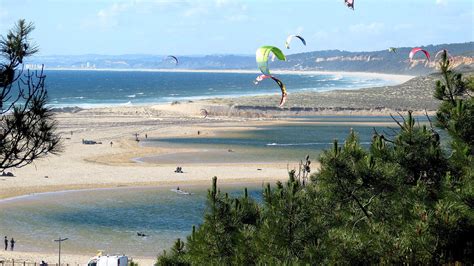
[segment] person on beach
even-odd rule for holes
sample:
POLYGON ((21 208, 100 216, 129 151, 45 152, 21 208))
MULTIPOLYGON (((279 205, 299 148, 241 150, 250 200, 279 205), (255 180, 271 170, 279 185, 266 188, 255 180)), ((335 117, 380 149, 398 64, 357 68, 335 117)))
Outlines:
POLYGON ((110 144, 111 148, 113 146, 113 142, 111 140, 110 144))
POLYGON ((5 246, 5 250, 7 250, 8 246, 8 239, 6 235, 4 239, 5 246))
POLYGON ((15 250, 14 249, 15 242, 16 242, 12 236, 12 240, 11 238, 10 243, 11 251, 15 250))

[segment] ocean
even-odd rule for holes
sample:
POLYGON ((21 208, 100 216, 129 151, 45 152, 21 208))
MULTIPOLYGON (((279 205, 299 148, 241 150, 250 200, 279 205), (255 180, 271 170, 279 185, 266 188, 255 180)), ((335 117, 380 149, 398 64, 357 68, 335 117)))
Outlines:
MULTIPOLYGON (((51 106, 58 107, 76 106, 86 108, 119 105, 137 105, 183 101, 219 97, 229 97, 255 95, 279 94, 281 89, 271 80, 266 80, 257 85, 253 83, 258 73, 191 72, 126 71, 46 70, 46 86, 51 106)), ((349 89, 388 85, 395 82, 378 78, 371 78, 364 75, 360 77, 351 75, 351 76, 326 74, 283 74, 278 76, 286 85, 289 93, 301 91, 323 91, 339 89, 349 89)))
MULTIPOLYGON (((94 255, 99 249, 109 253, 125 253, 132 256, 155 256, 164 249, 168 249, 178 237, 184 239, 191 231, 192 225, 198 225, 202 222, 208 187, 184 187, 195 195, 179 195, 170 191, 171 187, 149 188, 120 188, 38 194, 9 200, 0 201, 0 223, 2 234, 17 239, 16 250, 56 252, 58 246, 52 240, 58 237, 69 237, 62 247, 64 253, 77 253, 94 255), (142 232, 150 236, 140 238, 136 232, 142 232)), ((106 71, 46 71, 46 82, 50 103, 54 107, 78 106, 83 108, 122 105, 137 105, 178 101, 188 101, 203 98, 269 94, 279 93, 279 89, 271 80, 256 86, 252 83, 257 74, 241 73, 106 71)), ((229 132, 212 137, 166 138, 150 138, 142 142, 143 146, 182 147, 197 149, 199 154, 153 156, 135 159, 145 163, 164 162, 185 166, 198 158, 200 163, 224 163, 269 162, 296 163, 309 153, 311 160, 316 160, 321 151, 330 147, 335 138, 342 142, 352 128, 358 132, 363 146, 368 147, 375 126, 379 132, 389 129, 373 122, 392 122, 390 117, 324 117, 290 117, 293 123, 262 126, 250 130, 229 132)), ((362 77, 334 75, 285 74, 278 77, 285 82, 290 93, 300 91, 317 91, 390 85, 391 81, 362 77)), ((251 184, 249 191, 253 198, 261 199, 261 184, 251 184)), ((244 184, 222 189, 233 194, 242 193, 244 184)))
MULTIPOLYGON (((52 240, 59 237, 69 237, 63 246, 63 252, 94 255, 97 250, 105 250, 105 253, 125 253, 132 256, 155 256, 165 249, 169 249, 177 238, 185 239, 191 232, 192 226, 202 224, 207 192, 211 184, 211 180, 206 186, 179 186, 194 195, 180 195, 170 191, 170 186, 140 188, 116 188, 45 193, 4 200, 0 200, 0 228, 2 233, 17 240, 17 250, 55 252, 58 246, 52 240), (136 232, 142 232, 150 236, 138 237, 136 232)), ((362 146, 368 148, 374 128, 369 124, 349 124, 355 122, 391 122, 391 117, 364 117, 308 117, 304 118, 307 123, 264 126, 245 132, 231 132, 211 138, 159 138, 146 140, 144 146, 162 146, 194 148, 200 150, 196 153, 163 156, 154 156, 138 159, 146 163, 162 162, 175 163, 184 167, 198 158, 200 163, 213 163, 217 162, 234 163, 283 162, 291 167, 295 165, 308 154, 311 160, 316 161, 322 150, 330 148, 334 139, 338 139, 342 143, 351 128, 358 132, 362 146), (329 123, 339 122, 341 124, 320 124, 325 121, 329 123)), ((250 196, 261 202, 262 184, 253 184, 236 184, 220 186, 222 192, 227 192, 234 196, 241 195, 244 187, 248 187, 250 196)), ((394 133, 388 126, 377 125, 376 129, 387 136, 394 133)), ((426 118, 419 117, 421 123, 427 124, 426 118)))

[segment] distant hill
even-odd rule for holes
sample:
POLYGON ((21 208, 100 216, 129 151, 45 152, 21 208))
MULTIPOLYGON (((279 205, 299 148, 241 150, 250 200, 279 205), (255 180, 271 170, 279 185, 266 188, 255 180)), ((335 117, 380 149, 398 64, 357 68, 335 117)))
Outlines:
MULTIPOLYGON (((354 52, 335 50, 318 51, 289 55, 286 62, 279 61, 271 62, 272 69, 293 70, 349 71, 366 72, 372 72, 415 75, 433 72, 435 65, 432 57, 432 62, 427 64, 422 55, 417 55, 417 59, 412 62, 408 60, 409 47, 399 47, 396 53, 391 53, 386 50, 366 52, 354 52)), ((173 61, 167 60, 165 55, 115 55, 111 56, 90 54, 92 55, 68 56, 36 56, 27 62, 31 68, 43 64, 49 69, 65 68, 70 69, 101 69, 105 68, 116 69, 214 69, 218 70, 225 69, 256 69, 255 59, 253 55, 217 55, 195 56, 179 56, 179 65, 175 66, 173 61)), ((447 49, 455 59, 455 65, 463 69, 473 69, 474 61, 474 42, 446 44, 422 46, 434 56, 440 49, 447 49)))
POLYGON ((287 69, 316 70, 360 71, 365 72, 394 73, 401 74, 426 74, 431 72, 435 69, 434 57, 439 50, 443 49, 447 49, 451 55, 455 57, 455 66, 474 65, 474 41, 467 43, 421 46, 432 55, 432 62, 427 65, 423 54, 417 55, 417 59, 412 62, 409 61, 408 54, 412 48, 406 47, 397 48, 396 53, 391 53, 386 50, 367 52, 351 52, 335 50, 310 52, 292 55, 288 57, 288 62, 278 62, 274 67, 283 68, 288 68, 284 65, 290 64, 291 66, 287 69))

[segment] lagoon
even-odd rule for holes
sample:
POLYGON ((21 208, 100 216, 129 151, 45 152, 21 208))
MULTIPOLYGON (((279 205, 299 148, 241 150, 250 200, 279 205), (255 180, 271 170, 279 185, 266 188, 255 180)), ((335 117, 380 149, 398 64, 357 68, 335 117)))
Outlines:
MULTIPOLYGON (((194 195, 181 195, 171 191, 171 187, 98 189, 45 193, 32 195, 0 201, 0 222, 2 234, 16 238, 16 251, 57 252, 57 243, 52 242, 59 237, 69 237, 62 247, 64 253, 96 255, 97 250, 103 250, 107 253, 123 253, 133 256, 153 257, 170 247, 178 237, 183 239, 190 234, 193 225, 197 225, 201 223, 205 209, 205 204, 208 187, 198 186, 181 186, 194 195), (143 232, 149 236, 145 237, 137 236, 137 232, 143 232)), ((249 187, 249 194, 255 198, 261 198, 261 184, 241 184, 231 187, 227 185, 221 187, 222 191, 235 195, 243 194, 243 187, 249 187)))

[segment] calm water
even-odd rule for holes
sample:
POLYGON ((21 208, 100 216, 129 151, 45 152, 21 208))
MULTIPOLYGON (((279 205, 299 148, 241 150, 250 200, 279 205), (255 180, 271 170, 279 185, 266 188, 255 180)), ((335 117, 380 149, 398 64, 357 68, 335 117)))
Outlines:
MULTIPOLYGON (((52 240, 60 236, 70 238, 63 246, 64 252, 80 253, 93 255, 100 249, 110 253, 126 253, 132 256, 155 256, 164 249, 169 248, 178 237, 185 238, 191 231, 192 226, 200 223, 203 218, 207 187, 190 187, 184 188, 195 193, 191 196, 183 196, 170 191, 169 188, 119 188, 115 189, 41 194, 13 200, 0 201, 0 233, 16 238, 18 250, 56 252, 57 246, 52 240), (136 232, 145 232, 149 237, 138 237, 136 232)), ((211 97, 279 93, 273 82, 264 82, 255 87, 252 82, 257 74, 211 73, 133 72, 81 71, 47 71, 47 85, 50 102, 55 106, 77 106, 88 107, 124 104, 129 105, 211 97)), ((315 160, 319 153, 330 146, 335 137, 342 142, 352 128, 358 132, 362 143, 367 147, 373 132, 373 127, 366 125, 352 125, 343 123, 356 121, 387 122, 391 118, 342 117, 295 118, 296 123, 276 126, 265 126, 249 131, 236 131, 214 137, 150 139, 143 145, 152 145, 194 148, 198 150, 195 154, 143 158, 142 161, 153 161, 179 163, 185 162, 192 163, 198 158, 200 163, 213 162, 284 162, 301 160, 307 153, 315 160), (317 124, 311 122, 325 122, 336 121, 342 124, 317 124)), ((325 75, 280 75, 291 92, 306 90, 326 90, 375 86, 387 84, 385 80, 325 75)), ((254 185, 249 192, 259 199, 261 190, 259 185, 254 185)), ((232 193, 241 193, 242 184, 224 189, 232 193)), ((383 131, 385 126, 376 128, 383 131)))
MULTIPOLYGON (((198 151, 193 152, 167 154, 142 158, 140 160, 144 162, 179 164, 192 163, 241 163, 296 162, 308 155, 313 159, 317 159, 322 150, 330 148, 335 138, 342 144, 352 128, 357 132, 362 146, 368 147, 375 129, 381 133, 394 134, 389 127, 395 129, 396 125, 391 123, 383 126, 349 124, 351 117, 340 117, 337 124, 326 122, 322 124, 311 122, 320 122, 328 118, 306 118, 307 123, 302 123, 298 119, 296 123, 258 127, 256 130, 228 132, 211 137, 195 135, 191 137, 147 139, 142 145, 149 146, 193 148, 198 151)), ((392 122, 391 118, 378 117, 373 120, 369 117, 360 117, 358 122, 392 122)))
MULTIPOLYGON (((317 160, 323 150, 331 148, 336 138, 341 145, 349 134, 351 129, 355 131, 362 146, 368 148, 375 130, 380 134, 392 139, 399 129, 391 117, 347 116, 323 116, 319 117, 300 117, 292 119, 293 123, 264 126, 252 130, 240 131, 242 130, 228 131, 211 136, 206 136, 206 129, 199 137, 196 132, 189 132, 190 137, 166 138, 149 138, 141 145, 174 148, 194 149, 192 152, 166 154, 137 158, 138 161, 152 163, 161 163, 182 165, 194 163, 267 163, 281 162, 285 164, 298 162, 308 154, 312 160, 317 160)), ((429 125, 428 118, 421 116, 415 118, 419 125, 429 125)), ((437 130, 442 137, 444 145, 449 138, 443 131, 437 130)))
MULTIPOLYGON (((12 200, 0 201, 0 233, 16 239, 16 251, 43 251, 56 252, 58 246, 52 240, 60 236, 70 238, 63 244, 63 251, 67 253, 78 253, 95 255, 97 250, 104 250, 109 253, 125 253, 132 256, 155 256, 164 249, 168 249, 178 237, 183 239, 190 234, 193 225, 197 225, 202 222, 207 192, 207 187, 183 187, 188 191, 193 191, 194 195, 179 195, 171 191, 169 187, 160 188, 122 188, 40 194, 12 200), (138 237, 136 232, 143 232, 150 236, 144 237, 138 237)), ((249 194, 256 199, 261 198, 261 185, 251 184, 249 188, 249 194)), ((242 195, 243 185, 239 185, 235 187, 221 187, 223 191, 236 195, 242 195)))
MULTIPOLYGON (((207 187, 182 187, 196 194, 190 196, 180 195, 170 191, 171 186, 164 188, 123 188, 43 194, 12 200, 0 201, 0 233, 16 238, 18 250, 29 251, 56 251, 56 244, 51 240, 60 236, 71 238, 64 244, 64 251, 94 255, 97 250, 105 250, 110 253, 126 253, 133 256, 153 256, 172 245, 176 238, 185 238, 191 231, 192 226, 202 223, 207 187), (151 235, 145 238, 137 236, 137 231, 151 235)), ((296 162, 309 154, 314 161, 322 150, 330 147, 334 137, 342 142, 352 128, 357 131, 363 146, 368 147, 373 131, 373 126, 348 124, 353 117, 306 117, 307 124, 300 121, 292 124, 260 127, 254 130, 242 132, 238 131, 212 137, 155 139, 149 139, 144 145, 195 147, 199 151, 186 157, 182 154, 173 156, 143 158, 144 161, 175 161, 185 166, 184 162, 191 163, 197 158, 200 163, 213 162, 296 162), (318 124, 318 122, 336 120, 341 124, 318 124)), ((261 184, 249 186, 251 195, 256 198, 261 198, 261 184)), ((242 193, 243 184, 222 188, 234 194, 242 193)), ((385 126, 377 126, 377 130, 386 134, 392 131, 385 126)), ((370 117, 354 117, 361 122, 373 122, 370 117)), ((376 117, 375 122, 390 122, 390 118, 376 117)))
MULTIPOLYGON (((252 83, 258 74, 226 73, 160 72, 118 71, 56 71, 51 70, 44 72, 47 76, 46 81, 50 102, 54 106, 74 106, 87 107, 117 105, 126 105, 167 102, 178 100, 188 100, 215 97, 223 97, 247 95, 273 94, 278 93, 279 89, 273 81, 269 80, 262 82, 257 86, 252 83)), ((325 90, 357 88, 376 86, 392 83, 381 79, 373 79, 365 77, 349 77, 338 75, 306 75, 279 75, 286 85, 290 92, 310 90, 319 91, 325 90)))

